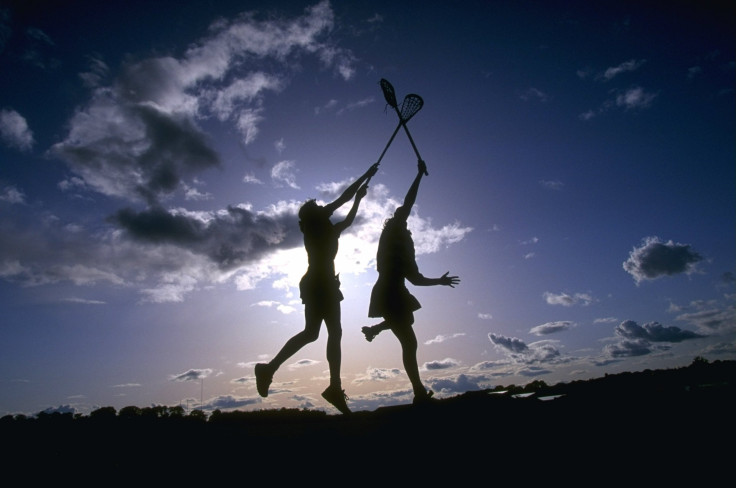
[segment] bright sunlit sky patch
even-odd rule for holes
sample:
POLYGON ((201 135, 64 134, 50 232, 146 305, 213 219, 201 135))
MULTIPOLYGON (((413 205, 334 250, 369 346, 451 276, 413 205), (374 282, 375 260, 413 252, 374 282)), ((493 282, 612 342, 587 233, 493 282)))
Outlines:
MULTIPOLYGON (((665 8, 646 2, 404 1, 225 2, 60 2, 29 0, 0 3, 0 414, 160 404, 215 409, 328 408, 319 394, 327 384, 326 333, 287 362, 276 376, 268 399, 256 395, 253 364, 268 359, 305 324, 297 284, 307 265, 295 213, 307 198, 329 202, 378 158, 398 120, 387 108, 378 81, 391 80, 399 99, 416 92, 426 103, 408 125, 428 168, 410 222, 421 272, 433 278, 448 271, 462 280, 458 287, 410 287, 422 304, 415 321, 423 380, 440 396, 537 380, 554 383, 625 371, 685 366, 699 355, 711 360, 736 358, 735 282, 734 25, 731 14, 710 2, 673 2, 665 8)), ((388 332, 367 344, 359 329, 376 321, 367 317, 377 242, 384 219, 399 205, 416 172, 416 157, 404 133, 399 132, 373 180, 353 226, 342 236, 336 264, 343 288, 343 383, 354 410, 411 401, 397 340, 388 332)))

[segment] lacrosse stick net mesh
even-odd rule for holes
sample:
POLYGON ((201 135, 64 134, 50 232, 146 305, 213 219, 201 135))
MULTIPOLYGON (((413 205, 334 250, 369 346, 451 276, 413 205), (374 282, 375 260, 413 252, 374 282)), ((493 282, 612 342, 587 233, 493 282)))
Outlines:
POLYGON ((394 89, 390 82, 385 79, 380 79, 380 86, 387 104, 394 108, 398 107, 397 101, 394 89))
POLYGON ((411 118, 422 108, 423 104, 423 99, 419 95, 415 94, 410 94, 405 96, 404 100, 403 100, 400 112, 401 119, 405 122, 411 118))

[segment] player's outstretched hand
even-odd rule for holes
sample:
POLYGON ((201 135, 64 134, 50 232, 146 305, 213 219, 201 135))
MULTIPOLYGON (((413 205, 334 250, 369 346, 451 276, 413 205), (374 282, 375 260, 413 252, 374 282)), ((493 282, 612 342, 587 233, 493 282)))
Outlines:
POLYGON ((449 286, 454 288, 455 285, 459 284, 460 280, 459 277, 455 276, 448 276, 449 272, 448 270, 440 279, 440 283, 445 286, 449 286))

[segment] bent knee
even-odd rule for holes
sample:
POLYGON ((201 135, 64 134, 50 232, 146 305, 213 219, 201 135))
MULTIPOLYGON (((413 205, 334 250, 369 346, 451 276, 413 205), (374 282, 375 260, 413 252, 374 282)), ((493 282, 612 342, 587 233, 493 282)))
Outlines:
POLYGON ((317 330, 306 330, 301 332, 301 335, 304 342, 312 342, 316 341, 319 337, 319 329, 315 329, 317 330))

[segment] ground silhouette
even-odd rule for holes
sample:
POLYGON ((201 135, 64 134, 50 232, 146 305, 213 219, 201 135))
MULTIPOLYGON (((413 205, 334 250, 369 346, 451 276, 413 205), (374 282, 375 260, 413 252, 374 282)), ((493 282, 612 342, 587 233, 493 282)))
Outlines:
POLYGON ((735 426, 736 361, 708 361, 697 357, 691 365, 681 368, 614 374, 590 380, 548 385, 538 380, 527 385, 468 392, 422 405, 399 405, 333 416, 322 411, 291 409, 202 413, 197 411, 185 416, 182 407, 126 407, 117 412, 111 407, 100 408, 87 416, 67 414, 9 415, 0 419, 0 435, 6 451, 2 457, 3 473, 12 480, 13 473, 22 473, 26 482, 45 476, 63 479, 133 482, 176 479, 189 482, 206 473, 222 480, 269 480, 280 486, 286 481, 320 483, 326 475, 362 485, 375 480, 392 485, 496 478, 532 481, 566 480, 566 484, 670 480, 701 485, 728 473, 732 461, 735 426), (401 472, 408 458, 415 459, 421 472, 401 472))

